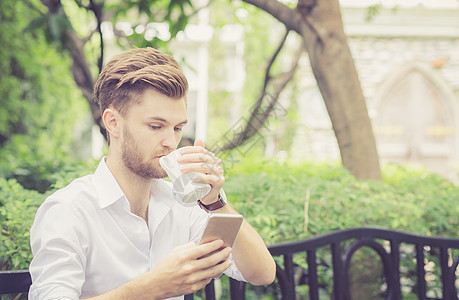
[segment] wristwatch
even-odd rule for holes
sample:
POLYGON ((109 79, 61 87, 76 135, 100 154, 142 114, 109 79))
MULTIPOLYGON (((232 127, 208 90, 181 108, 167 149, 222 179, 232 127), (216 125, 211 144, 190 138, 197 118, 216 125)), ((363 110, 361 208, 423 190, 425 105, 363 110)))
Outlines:
POLYGON ((212 211, 219 209, 223 207, 227 204, 227 201, 226 196, 223 190, 224 189, 221 189, 219 194, 218 195, 218 200, 215 202, 207 205, 203 203, 199 200, 197 202, 200 207, 207 212, 212 211))

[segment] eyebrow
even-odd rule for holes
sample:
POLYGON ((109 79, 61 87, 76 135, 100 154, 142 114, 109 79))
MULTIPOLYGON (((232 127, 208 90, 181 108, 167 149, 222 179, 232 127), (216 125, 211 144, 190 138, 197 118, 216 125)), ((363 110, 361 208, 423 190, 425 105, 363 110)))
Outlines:
MULTIPOLYGON (((160 117, 151 117, 147 119, 150 121, 157 121, 162 122, 168 124, 170 124, 170 122, 165 119, 164 119, 160 117)), ((178 125, 184 125, 188 123, 188 120, 185 119, 185 120, 177 124, 176 123, 176 127, 178 125)))

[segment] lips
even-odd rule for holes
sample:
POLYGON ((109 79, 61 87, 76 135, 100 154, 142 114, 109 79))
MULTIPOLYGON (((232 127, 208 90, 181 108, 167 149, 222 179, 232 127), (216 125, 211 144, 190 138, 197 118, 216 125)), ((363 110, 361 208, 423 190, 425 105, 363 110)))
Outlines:
POLYGON ((154 157, 156 158, 160 158, 164 156, 166 156, 171 152, 163 154, 161 154, 154 157))

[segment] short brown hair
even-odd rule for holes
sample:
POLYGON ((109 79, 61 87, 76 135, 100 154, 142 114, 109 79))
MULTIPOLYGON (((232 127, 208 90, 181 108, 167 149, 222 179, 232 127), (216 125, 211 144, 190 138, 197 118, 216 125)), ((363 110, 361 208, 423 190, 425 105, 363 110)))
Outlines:
POLYGON ((130 103, 136 100, 136 96, 140 95, 143 91, 149 88, 154 88, 159 92, 169 97, 176 99, 185 97, 188 89, 188 81, 174 58, 155 49, 149 47, 129 50, 111 59, 108 64, 104 67, 97 80, 94 87, 94 101, 98 104, 102 114, 108 108, 112 106, 123 115, 126 113, 130 103))

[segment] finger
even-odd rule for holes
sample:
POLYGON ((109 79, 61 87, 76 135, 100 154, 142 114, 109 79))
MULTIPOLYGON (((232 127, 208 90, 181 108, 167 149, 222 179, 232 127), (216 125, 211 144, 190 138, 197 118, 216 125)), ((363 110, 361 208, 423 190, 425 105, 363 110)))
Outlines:
POLYGON ((232 263, 230 260, 226 260, 214 266, 207 269, 203 270, 196 275, 201 276, 207 278, 215 278, 219 277, 222 273, 230 267, 232 263))
POLYGON ((220 165, 222 164, 220 159, 218 158, 212 153, 206 150, 207 151, 201 152, 197 152, 182 154, 182 156, 177 159, 178 162, 182 164, 191 163, 206 163, 214 165, 220 165))
POLYGON ((230 267, 232 263, 230 260, 221 260, 214 264, 201 268, 197 268, 197 270, 190 275, 190 282, 196 282, 202 280, 202 278, 214 278, 221 275, 224 271, 230 267))
POLYGON ((193 293, 201 289, 211 282, 212 279, 209 277, 205 277, 201 276, 202 279, 197 280, 193 282, 190 286, 190 288, 186 290, 183 294, 188 294, 193 293))
POLYGON ((193 259, 198 259, 211 253, 223 247, 223 241, 220 239, 219 239, 206 243, 201 244, 194 249, 192 254, 191 257, 193 259))
POLYGON ((186 261, 193 259, 195 259, 194 256, 194 252, 197 251, 193 249, 197 248, 197 246, 195 242, 191 242, 175 247, 170 254, 175 255, 181 259, 181 260, 186 261))
POLYGON ((213 175, 207 175, 199 174, 192 178, 192 182, 197 183, 208 184, 213 188, 221 188, 224 184, 225 180, 223 175, 211 174, 213 175))
POLYGON ((180 287, 180 294, 190 294, 195 292, 199 290, 208 284, 209 284, 212 279, 211 278, 203 277, 199 278, 195 276, 193 277, 195 278, 190 278, 189 282, 184 282, 180 287))
POLYGON ((230 247, 224 247, 212 252, 208 255, 199 259, 199 263, 197 266, 203 269, 211 267, 220 263, 227 260, 232 250, 230 247))
POLYGON ((196 173, 201 173, 204 175, 213 175, 220 176, 224 174, 224 170, 222 166, 218 165, 214 165, 205 163, 191 163, 189 164, 184 164, 180 166, 180 171, 183 173, 195 172, 196 173))
POLYGON ((177 160, 180 162, 200 162, 205 161, 210 162, 214 162, 219 160, 215 155, 214 153, 204 148, 200 147, 199 147, 189 146, 191 147, 182 148, 180 153, 181 155, 177 160))
POLYGON ((194 143, 194 146, 200 146, 204 148, 205 148, 205 144, 204 144, 203 140, 199 139, 196 139, 194 143))
POLYGON ((194 153, 197 152, 204 152, 205 148, 204 148, 200 146, 186 146, 179 149, 180 154, 194 153))

